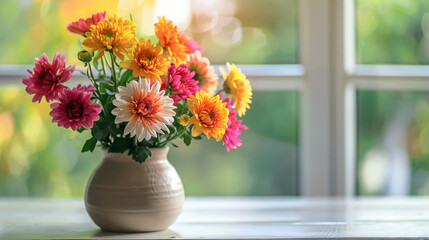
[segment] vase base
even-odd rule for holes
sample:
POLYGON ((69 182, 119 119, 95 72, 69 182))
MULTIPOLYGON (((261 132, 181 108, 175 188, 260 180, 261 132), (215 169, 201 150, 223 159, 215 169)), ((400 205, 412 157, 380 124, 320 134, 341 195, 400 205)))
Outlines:
POLYGON ((87 211, 94 223, 98 226, 104 231, 110 232, 131 233, 136 233, 151 232, 167 230, 175 221, 180 214, 182 209, 173 210, 167 211, 155 211, 151 212, 131 211, 108 211, 97 209, 93 209, 87 206, 87 211))

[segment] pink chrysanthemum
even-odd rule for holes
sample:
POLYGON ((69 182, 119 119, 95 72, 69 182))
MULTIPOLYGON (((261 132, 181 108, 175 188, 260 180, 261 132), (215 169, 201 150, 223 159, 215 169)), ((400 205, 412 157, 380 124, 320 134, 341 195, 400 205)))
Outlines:
POLYGON ((173 62, 168 68, 168 75, 167 79, 163 81, 161 89, 170 89, 172 96, 169 97, 173 99, 174 104, 184 99, 188 98, 188 96, 193 95, 201 89, 198 85, 199 82, 193 79, 195 72, 190 73, 186 65, 182 64, 175 68, 175 64, 173 62))
POLYGON ((69 23, 67 26, 67 28, 70 32, 85 36, 85 32, 90 31, 90 27, 91 25, 95 25, 99 22, 104 20, 106 15, 106 11, 102 12, 101 12, 94 14, 89 18, 85 19, 85 20, 81 18, 77 21, 69 23))
POLYGON ((40 57, 35 59, 33 71, 27 70, 31 75, 23 78, 22 82, 27 85, 26 90, 28 94, 35 94, 32 100, 34 102, 40 102, 44 96, 47 102, 57 99, 57 94, 66 88, 62 84, 70 79, 75 68, 74 66, 70 66, 66 68, 65 59, 65 55, 62 53, 56 53, 53 60, 52 64, 49 63, 49 59, 45 53, 40 57))
MULTIPOLYGON (((187 48, 187 54, 194 53, 197 51, 201 51, 201 46, 191 38, 186 36, 186 40, 185 45, 187 48)), ((180 36, 184 35, 184 32, 182 32, 178 35, 180 36)))
POLYGON ((224 146, 225 144, 228 153, 231 149, 238 149, 236 148, 242 145, 242 140, 238 138, 241 134, 241 131, 244 130, 248 129, 245 125, 241 124, 243 120, 237 120, 236 115, 237 115, 237 111, 233 110, 233 104, 234 102, 228 98, 222 98, 222 94, 220 94, 222 101, 226 103, 226 107, 229 111, 228 121, 226 130, 222 140, 224 146))
POLYGON ((82 126, 88 129, 93 127, 93 122, 99 119, 98 115, 101 111, 100 105, 95 103, 91 103, 91 98, 93 93, 88 90, 92 88, 90 87, 79 86, 72 89, 67 88, 58 94, 58 102, 52 103, 51 106, 52 110, 49 115, 53 117, 52 123, 58 123, 58 127, 72 128, 74 132, 77 128, 82 126))

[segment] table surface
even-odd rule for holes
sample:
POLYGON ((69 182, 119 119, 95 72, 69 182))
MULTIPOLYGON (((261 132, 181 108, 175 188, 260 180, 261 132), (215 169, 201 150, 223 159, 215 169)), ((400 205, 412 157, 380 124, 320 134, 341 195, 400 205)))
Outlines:
POLYGON ((414 238, 429 237, 429 198, 360 198, 354 199, 320 198, 255 197, 237 198, 187 198, 183 212, 175 224, 171 226, 169 230, 159 232, 123 234, 103 232, 94 224, 86 213, 82 199, 40 199, 0 198, 0 239, 153 239, 170 239, 174 238, 193 239, 240 239, 335 238, 345 239, 354 238, 414 238))

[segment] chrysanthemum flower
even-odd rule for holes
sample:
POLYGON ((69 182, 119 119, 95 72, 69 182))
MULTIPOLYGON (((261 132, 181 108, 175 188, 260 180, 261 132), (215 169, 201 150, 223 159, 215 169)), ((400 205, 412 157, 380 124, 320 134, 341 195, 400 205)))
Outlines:
POLYGON ((174 109, 176 108, 173 104, 173 100, 166 96, 164 96, 165 91, 160 91, 160 83, 156 82, 151 85, 150 80, 140 78, 138 82, 134 80, 126 84, 126 87, 121 86, 118 88, 119 92, 115 95, 116 99, 112 101, 116 108, 112 110, 112 114, 116 115, 115 124, 118 124, 122 122, 128 122, 125 128, 124 133, 125 135, 130 134, 131 137, 136 136, 140 142, 144 139, 148 140, 152 137, 156 137, 158 133, 163 133, 162 130, 169 132, 167 125, 171 125, 173 123, 175 114, 174 109))
POLYGON ((220 69, 225 81, 223 86, 226 93, 231 94, 232 100, 234 100, 234 104, 233 107, 237 109, 238 114, 240 117, 245 114, 246 110, 250 108, 250 106, 252 95, 252 91, 251 86, 249 81, 243 73, 233 64, 227 63, 229 74, 226 73, 225 69, 221 68, 220 69))
POLYGON ((33 71, 27 70, 31 75, 23 78, 22 82, 27 85, 26 90, 28 94, 35 94, 32 100, 34 102, 40 102, 43 97, 45 97, 46 101, 49 102, 57 99, 57 95, 65 88, 62 84, 70 79, 75 68, 74 66, 66 67, 65 60, 65 55, 62 53, 56 53, 53 60, 52 64, 49 63, 49 59, 46 54, 44 54, 38 58, 35 59, 33 71))
POLYGON ((104 20, 105 19, 106 11, 102 12, 101 12, 94 14, 89 18, 85 19, 85 20, 81 18, 77 21, 69 23, 67 26, 67 28, 70 32, 85 36, 85 32, 91 31, 90 30, 90 26, 93 25, 97 24, 99 22, 104 20))
POLYGON ((198 81, 195 81, 193 78, 195 74, 194 72, 190 73, 186 65, 182 64, 176 68, 172 62, 168 68, 168 76, 166 80, 162 84, 162 89, 170 89, 172 96, 169 96, 174 100, 174 104, 184 99, 188 98, 188 96, 193 95, 201 89, 198 85, 198 81))
POLYGON ((201 51, 197 51, 188 55, 187 60, 187 65, 190 72, 195 72, 194 80, 199 81, 199 85, 202 93, 206 93, 209 95, 213 95, 217 89, 219 76, 215 74, 215 69, 211 66, 208 58, 202 56, 201 51))
POLYGON ((169 55, 163 54, 163 49, 155 44, 151 44, 150 40, 146 41, 142 38, 135 46, 133 51, 128 54, 129 60, 122 61, 119 65, 123 68, 132 69, 134 77, 141 76, 149 79, 153 81, 161 81, 160 76, 167 73, 168 66, 170 63, 169 55))
POLYGON ((103 21, 99 22, 95 25, 91 25, 90 31, 85 34, 87 38, 81 44, 86 47, 85 51, 86 50, 91 52, 100 51, 100 53, 97 58, 97 59, 101 58, 104 54, 104 50, 112 51, 119 58, 123 61, 125 53, 132 47, 136 40, 135 37, 135 24, 130 20, 121 18, 121 17, 114 16, 108 18, 103 21))
POLYGON ((67 88, 58 94, 58 102, 52 103, 51 106, 52 110, 49 115, 53 117, 52 123, 57 123, 59 127, 72 128, 73 131, 82 126, 88 129, 93 127, 93 122, 99 119, 98 115, 101 111, 100 105, 91 102, 91 98, 93 93, 89 91, 90 87, 85 87, 79 86, 72 89, 67 88))
POLYGON ((186 126, 190 124, 189 123, 190 117, 189 116, 184 114, 185 115, 180 116, 179 121, 179 122, 182 126, 186 126))
POLYGON ((234 101, 227 98, 222 99, 222 94, 218 94, 224 103, 226 103, 226 107, 229 111, 228 121, 226 130, 222 140, 224 146, 225 144, 228 153, 231 149, 238 149, 236 148, 242 145, 242 141, 238 138, 241 134, 241 131, 244 130, 248 129, 245 125, 241 124, 243 120, 237 120, 236 116, 237 112, 233 109, 233 105, 234 101))
POLYGON ((159 44, 166 49, 173 59, 176 64, 180 64, 185 62, 187 55, 188 50, 185 44, 187 39, 185 35, 179 36, 181 32, 177 30, 177 26, 173 25, 172 21, 164 19, 166 17, 159 17, 159 22, 155 24, 155 33, 159 40, 159 44))
POLYGON ((193 53, 197 51, 201 51, 201 46, 191 38, 186 36, 182 31, 179 35, 180 36, 184 36, 185 38, 181 41, 184 41, 186 46, 188 50, 187 51, 188 54, 193 53))
POLYGON ((190 96, 187 100, 189 105, 189 109, 193 115, 189 120, 189 124, 193 124, 192 131, 192 136, 196 137, 203 133, 207 135, 208 139, 215 137, 216 141, 220 141, 225 133, 227 126, 229 110, 225 107, 227 103, 223 103, 218 96, 211 96, 197 92, 195 96, 190 96))

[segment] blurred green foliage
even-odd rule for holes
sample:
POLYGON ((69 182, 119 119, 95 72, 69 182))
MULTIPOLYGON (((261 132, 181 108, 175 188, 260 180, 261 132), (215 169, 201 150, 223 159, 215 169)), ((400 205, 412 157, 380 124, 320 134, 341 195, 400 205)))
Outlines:
POLYGON ((357 48, 357 63, 366 64, 429 64, 429 1, 425 0, 356 0, 357 48))
POLYGON ((90 173, 98 163, 102 155, 98 152, 91 154, 80 154, 81 145, 88 136, 79 135, 75 132, 60 128, 53 124, 49 115, 50 107, 46 102, 39 103, 31 103, 32 97, 25 93, 22 86, 3 86, 0 90, 0 188, 0 196, 44 196, 61 197, 81 195, 90 173))
MULTIPOLYGON (((380 194, 381 189, 372 189, 364 184, 364 178, 368 177, 362 168, 363 163, 370 163, 375 160, 371 158, 370 152, 378 151, 387 156, 392 152, 397 153, 398 149, 404 147, 403 151, 409 158, 404 161, 409 161, 410 173, 410 180, 409 193, 412 195, 425 195, 429 194, 429 93, 420 91, 407 92, 395 91, 387 91, 359 90, 357 96, 357 157, 358 161, 357 166, 357 184, 356 193, 359 195, 376 195, 380 194), (400 135, 390 135, 389 132, 395 131, 399 128, 404 128, 404 139, 400 139, 400 135), (391 137, 397 137, 393 141, 401 143, 392 145, 391 137), (391 124, 395 124, 395 130, 391 129, 391 124)), ((386 169, 380 169, 382 173, 386 169)))
MULTIPOLYGON (((392 149, 390 136, 392 123, 397 128, 403 126, 406 130, 404 139, 394 139, 393 141, 406 143, 404 155, 408 155, 410 176, 409 195, 429 195, 429 93, 425 91, 380 91, 358 90, 357 95, 357 140, 356 195, 377 195, 384 194, 382 184, 377 190, 376 182, 365 184, 365 180, 372 177, 367 175, 371 173, 364 171, 363 165, 371 163, 380 168, 378 174, 380 175, 385 171, 391 172, 390 166, 381 167, 382 162, 370 154, 375 152, 388 154, 399 149, 392 149)), ((356 0, 357 36, 357 63, 364 64, 429 64, 429 1, 423 0, 413 0, 409 1, 399 0, 356 0)))
MULTIPOLYGON (((191 19, 183 28, 179 28, 195 39, 202 46, 203 52, 213 63, 224 63, 228 61, 238 64, 284 64, 297 63, 298 48, 297 43, 298 36, 297 25, 297 5, 296 0, 256 0, 252 1, 240 0, 232 0, 225 3, 220 0, 205 8, 201 6, 207 3, 196 0, 190 2, 191 11, 187 12, 185 7, 179 10, 183 15, 178 19, 191 19), (204 15, 202 20, 197 14, 204 15)), ((68 64, 79 64, 76 57, 79 47, 77 43, 78 36, 68 32, 65 27, 69 22, 88 17, 93 13, 107 10, 107 14, 115 14, 128 18, 131 12, 137 25, 137 37, 153 38, 153 28, 154 18, 143 18, 155 14, 157 1, 125 1, 134 2, 133 6, 118 8, 118 0, 105 1, 101 0, 1 0, 0 5, 0 21, 7 24, 0 24, 0 53, 0 64, 32 64, 34 58, 46 53, 49 57, 59 51, 66 53, 68 64)), ((178 13, 160 12, 167 17, 174 20, 178 13)))
MULTIPOLYGON (((181 147, 171 149, 168 158, 177 169, 183 181, 188 196, 202 195, 298 195, 297 171, 298 157, 298 139, 299 94, 295 92, 255 92, 252 108, 244 118, 244 122, 250 128, 242 133, 243 146, 228 153, 221 143, 205 139, 194 141, 190 147, 186 147, 179 139, 176 143, 181 147), (278 104, 283 104, 279 109, 278 104)), ((0 92, 0 196, 43 196, 58 197, 83 196, 86 183, 95 167, 102 159, 98 149, 91 153, 81 153, 80 150, 89 132, 79 134, 69 129, 60 128, 53 124, 49 115, 50 107, 46 102, 38 103, 31 103, 31 96, 27 95, 22 86, 3 86, 0 92)))

